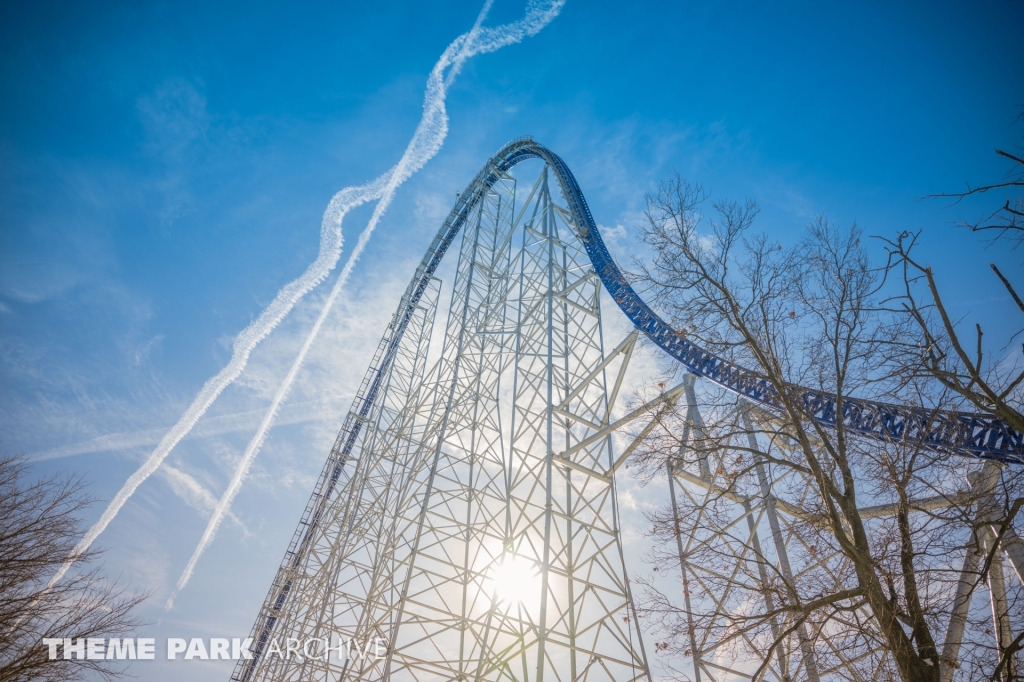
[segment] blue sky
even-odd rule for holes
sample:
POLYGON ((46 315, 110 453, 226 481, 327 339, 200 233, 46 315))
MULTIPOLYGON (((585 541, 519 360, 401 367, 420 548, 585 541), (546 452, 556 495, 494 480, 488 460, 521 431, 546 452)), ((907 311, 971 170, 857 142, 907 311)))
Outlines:
MULTIPOLYGON (((1024 4, 1003 0, 969 3, 612 3, 569 0, 560 16, 533 38, 469 60, 447 97, 450 131, 440 153, 402 187, 333 312, 234 509, 238 522, 227 522, 172 612, 161 607, 206 524, 195 483, 217 497, 338 272, 313 291, 254 354, 248 369, 166 461, 171 469, 147 481, 101 538, 109 569, 156 593, 147 613, 157 637, 200 631, 207 636, 246 634, 363 370, 414 266, 455 198, 491 153, 510 138, 529 133, 567 159, 624 264, 634 252, 643 196, 674 170, 703 183, 716 197, 755 198, 763 208, 760 225, 788 242, 819 212, 844 225, 856 220, 871 236, 923 229, 922 254, 934 264, 958 313, 1003 332, 1015 326, 987 263, 1018 274, 1023 255, 988 249, 952 222, 981 216, 984 204, 918 200, 926 194, 998 179, 1007 168, 992 151, 1021 140, 1024 124, 1013 122, 1024 102, 1024 60, 1017 49, 1024 4)), ((40 473, 68 466, 85 474, 105 504, 210 377, 226 364, 234 337, 317 256, 321 213, 336 190, 372 179, 398 161, 420 118, 426 76, 445 47, 474 23, 479 2, 409 3, 386 0, 373 3, 8 3, 0 13, 0 438, 4 450, 33 458, 40 473)), ((372 209, 364 205, 344 220, 344 260, 372 209)), ((486 25, 512 21, 523 13, 521 1, 497 0, 486 25)), ((196 679, 222 679, 224 670, 211 664, 196 679)))

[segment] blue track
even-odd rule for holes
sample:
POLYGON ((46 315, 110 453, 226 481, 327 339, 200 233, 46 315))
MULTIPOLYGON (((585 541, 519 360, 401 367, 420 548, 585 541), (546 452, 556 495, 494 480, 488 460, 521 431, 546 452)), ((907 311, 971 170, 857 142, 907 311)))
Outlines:
MULTIPOLYGON (((530 139, 520 139, 509 143, 492 158, 490 164, 504 172, 526 158, 542 158, 554 171, 577 227, 577 236, 583 243, 595 269, 607 290, 634 325, 652 341, 691 371, 776 413, 785 412, 779 393, 764 377, 716 356, 689 341, 658 316, 631 287, 607 250, 577 182, 563 160, 553 152, 530 139)), ((988 415, 959 412, 938 412, 854 398, 844 398, 839 405, 835 396, 818 390, 792 385, 787 388, 817 422, 835 428, 840 421, 846 429, 876 440, 920 444, 927 449, 998 460, 1009 463, 1024 463, 1024 436, 1002 421, 988 415)), ((497 180, 496 176, 487 175, 487 188, 497 180)), ((470 186, 478 192, 485 188, 470 186)))
MULTIPOLYGON (((240 662, 232 680, 249 680, 285 605, 292 585, 291 572, 302 564, 311 540, 336 489, 336 485, 366 421, 378 401, 406 328, 430 279, 472 211, 503 174, 522 161, 538 158, 546 162, 555 174, 581 240, 602 283, 624 313, 643 334, 689 370, 777 414, 786 412, 779 394, 765 377, 718 357, 687 340, 660 317, 634 291, 607 250, 578 183, 564 161, 552 151, 528 138, 519 138, 507 144, 493 156, 461 195, 421 261, 370 366, 286 555, 254 632, 253 660, 240 662)), ((839 403, 833 394, 790 384, 786 389, 818 422, 834 429, 841 422, 846 429, 877 441, 917 444, 930 450, 1016 464, 1024 463, 1024 436, 999 419, 987 415, 958 412, 940 412, 847 397, 839 403)))

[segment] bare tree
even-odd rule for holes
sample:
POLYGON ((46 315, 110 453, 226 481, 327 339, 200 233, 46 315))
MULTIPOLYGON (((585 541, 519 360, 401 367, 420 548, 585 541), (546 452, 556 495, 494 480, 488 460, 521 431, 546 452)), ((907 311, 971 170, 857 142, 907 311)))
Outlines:
MULTIPOLYGON (((976 232, 983 232, 989 235, 990 244, 1001 240, 1009 245, 1011 249, 1017 249, 1024 241, 1024 159, 1021 151, 1010 152, 996 148, 995 153, 1010 162, 1002 181, 984 185, 972 186, 968 183, 966 191, 930 195, 925 198, 952 198, 956 204, 969 197, 997 192, 1002 189, 1006 195, 1003 204, 997 208, 987 210, 982 218, 974 221, 962 221, 957 224, 976 232)), ((1017 119, 1024 120, 1024 113, 1017 119)))
MULTIPOLYGON (((986 356, 985 334, 980 321, 965 335, 943 299, 932 267, 918 260, 913 252, 920 234, 903 232, 893 240, 886 240, 890 253, 890 268, 897 273, 903 289, 889 301, 896 304, 896 312, 908 325, 904 344, 893 344, 895 364, 916 377, 934 378, 947 389, 962 397, 972 410, 992 415, 1004 421, 1019 432, 1024 432, 1024 391, 1024 365, 1004 355, 991 358, 986 356)), ((1024 314, 1024 304, 1013 285, 995 265, 991 264, 992 269, 1012 301, 1008 315, 1024 314)))
POLYGON ((716 355, 756 372, 778 397, 779 413, 769 413, 713 389, 689 389, 686 405, 661 411, 638 447, 633 469, 647 482, 668 478, 672 504, 650 515, 655 545, 651 575, 641 578, 643 615, 662 638, 658 650, 690 656, 696 677, 714 670, 782 680, 835 678, 935 681, 952 679, 954 672, 971 679, 1016 679, 1015 652, 1023 640, 1021 584, 1005 581, 1002 550, 1012 536, 1023 483, 1019 472, 927 449, 924 439, 885 443, 865 439, 837 420, 834 429, 821 424, 798 386, 811 386, 832 396, 840 406, 846 397, 879 398, 941 411, 955 405, 956 392, 888 359, 916 330, 912 318, 895 316, 878 303, 885 268, 873 269, 857 228, 842 230, 822 218, 810 225, 802 242, 788 248, 752 230, 757 211, 755 203, 714 202, 714 218, 702 219, 703 190, 676 176, 648 199, 644 238, 652 253, 649 264, 638 263, 637 280, 680 333, 716 355), (993 608, 972 594, 987 589, 993 608))
MULTIPOLYGON (((902 283, 901 291, 893 299, 897 305, 897 313, 910 322, 910 335, 896 362, 916 375, 935 378, 947 389, 962 397, 973 410, 992 415, 1006 422, 1019 432, 1024 432, 1024 391, 1024 365, 1007 359, 1005 345, 994 359, 985 355, 992 344, 986 342, 983 327, 979 322, 969 331, 964 330, 946 305, 931 266, 918 259, 914 253, 921 233, 904 232, 886 243, 890 253, 889 269, 902 283)), ((967 188, 965 192, 937 194, 930 197, 953 197, 956 204, 968 197, 1003 190, 1007 195, 1003 204, 978 221, 960 221, 959 226, 987 234, 989 244, 1003 244, 1014 250, 1024 243, 1024 160, 1019 151, 1013 153, 998 149, 996 153, 1012 163, 1001 182, 967 188)), ((1007 314, 1011 319, 1024 312, 1024 302, 1009 278, 992 262, 990 267, 1011 301, 1007 314)))
MULTIPOLYGON (((904 232, 895 239, 886 241, 890 252, 890 268, 897 273, 903 284, 901 294, 894 299, 911 322, 914 335, 899 362, 919 374, 935 378, 947 388, 964 398, 973 409, 998 417, 1020 432, 1024 430, 1023 404, 1021 388, 1024 381, 1024 367, 997 356, 994 363, 986 356, 983 326, 978 322, 970 332, 963 333, 944 301, 931 266, 920 261, 913 252, 921 234, 904 232)), ((965 192, 937 194, 930 197, 954 197, 957 203, 967 197, 999 190, 1008 190, 1004 204, 978 221, 962 221, 958 224, 973 231, 990 233, 989 244, 1007 244, 1012 251, 1024 242, 1024 160, 1019 152, 1013 153, 997 149, 996 153, 1012 162, 1002 182, 968 188, 965 192)), ((1011 282, 994 263, 989 266, 1012 301, 1008 315, 1024 314, 1024 302, 1011 282)))
POLYGON ((42 681, 51 682, 81 679, 90 675, 110 680, 125 674, 123 661, 65 657, 61 646, 56 647, 56 658, 51 658, 46 638, 79 640, 128 634, 141 624, 131 612, 147 595, 129 592, 123 583, 105 579, 96 563, 100 552, 93 550, 77 555, 71 574, 50 588, 46 581, 73 552, 82 532, 79 515, 91 502, 80 477, 58 474, 28 482, 25 460, 0 455, 0 628, 3 644, 0 648, 0 682, 42 681))

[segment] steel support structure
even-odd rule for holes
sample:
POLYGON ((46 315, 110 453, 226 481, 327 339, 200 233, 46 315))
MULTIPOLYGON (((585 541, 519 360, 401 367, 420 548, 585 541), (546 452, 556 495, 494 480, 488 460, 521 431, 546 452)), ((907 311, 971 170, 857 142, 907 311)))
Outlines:
MULTIPOLYGON (((424 365, 436 308, 436 280, 431 277, 411 309, 404 299, 390 329, 405 328, 393 351, 387 335, 366 384, 380 383, 373 407, 348 419, 361 425, 345 456, 334 494, 314 496, 313 507, 325 499, 283 565, 254 630, 256 658, 239 663, 234 678, 240 680, 449 680, 622 681, 650 679, 625 569, 612 476, 617 460, 611 441, 612 409, 635 336, 606 355, 601 321, 600 282, 579 240, 569 210, 554 199, 547 167, 518 203, 516 180, 503 171, 467 214, 440 356, 429 369, 424 365), (521 574, 516 594, 507 594, 507 564, 521 574), (338 642, 355 642, 363 654, 338 655, 338 642), (286 650, 289 642, 316 642, 304 652, 286 650), (368 642, 379 642, 381 656, 364 654, 368 642)), ((349 424, 339 439, 339 452, 355 429, 349 424)))
MULTIPOLYGON (((801 623, 777 608, 781 601, 792 605, 854 584, 850 567, 834 544, 829 546, 829 527, 814 511, 815 503, 805 495, 815 484, 790 466, 778 477, 765 459, 760 434, 772 433, 772 416, 740 401, 734 435, 743 441, 740 454, 700 446, 699 441, 708 435, 693 388, 696 376, 689 373, 684 380, 687 405, 679 456, 668 464, 668 483, 682 590, 680 602, 685 613, 693 678, 697 682, 742 679, 781 681, 835 679, 871 680, 891 678, 895 672, 869 612, 862 607, 851 608, 847 621, 816 626, 813 622, 801 623), (791 563, 791 554, 801 556, 801 565, 795 568, 791 563), (819 530, 814 536, 806 532, 812 526, 819 530)), ((929 512, 953 505, 975 507, 975 531, 964 551, 963 564, 951 603, 941 655, 940 680, 954 681, 970 605, 991 612, 993 664, 1006 652, 1012 637, 1005 558, 1013 568, 1012 579, 1020 581, 1020 540, 1012 527, 1004 528, 993 521, 999 514, 996 501, 1001 465, 991 460, 967 480, 974 487, 955 495, 913 500, 911 510, 929 512), (983 585, 988 595, 974 595, 983 585)), ((862 508, 861 517, 867 521, 894 515, 895 504, 862 508)), ((1009 656, 999 680, 1016 680, 1018 667, 1015 656, 1009 656)), ((777 447, 772 456, 785 456, 777 447)))
MULTIPOLYGON (((886 654, 866 639, 844 639, 842 628, 793 620, 779 605, 796 603, 820 582, 842 583, 850 572, 833 547, 809 548, 799 528, 816 521, 805 495, 813 487, 791 472, 776 479, 750 426, 742 447, 754 460, 753 474, 738 483, 726 455, 697 448, 693 458, 685 452, 705 430, 692 383, 698 374, 752 403, 745 410, 778 410, 779 398, 763 377, 698 348, 659 317, 633 290, 605 247, 577 182, 561 157, 526 137, 503 146, 461 194, 421 261, 378 347, 253 627, 253 658, 238 661, 232 680, 512 680, 558 682, 651 680, 622 550, 614 477, 638 443, 616 454, 611 434, 623 426, 687 400, 684 450, 668 469, 694 678, 700 681, 750 678, 752 660, 762 660, 761 680, 873 679, 888 666, 886 654), (681 384, 617 420, 611 415, 639 332, 694 374, 681 384), (638 330, 606 353, 599 302, 604 289, 638 330), (438 265, 457 244, 458 260, 443 330, 435 322, 442 309, 438 265), (526 191, 518 187, 511 168, 528 159, 541 159, 543 170, 526 191), (752 629, 742 616, 759 609, 774 614, 752 629), (814 559, 795 565, 790 556, 797 549, 814 559), (679 524, 683 507, 703 511, 679 524)), ((1024 437, 999 419, 967 413, 934 413, 848 397, 841 402, 815 388, 792 386, 820 423, 879 441, 919 443, 931 450, 1013 463, 1024 462, 1024 437)), ((997 529, 980 509, 976 544, 968 550, 943 655, 956 656, 980 558, 997 540, 1019 576, 1024 565, 1024 543, 1009 529, 997 529)), ((989 577, 998 647, 1006 647, 1005 587, 999 575, 989 577)), ((866 519, 892 513, 884 505, 863 511, 866 519)), ((939 508, 945 500, 920 500, 920 509, 939 508)), ((868 618, 854 608, 849 618, 868 618)))

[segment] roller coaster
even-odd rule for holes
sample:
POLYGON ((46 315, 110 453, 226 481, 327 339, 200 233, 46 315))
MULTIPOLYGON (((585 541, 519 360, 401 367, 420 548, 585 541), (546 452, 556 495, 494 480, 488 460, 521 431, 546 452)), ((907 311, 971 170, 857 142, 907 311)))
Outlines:
MULTIPOLYGON (((764 377, 712 354, 690 341, 655 313, 632 288, 607 249, 576 179, 564 161, 555 153, 526 136, 508 143, 492 157, 459 198, 419 268, 410 288, 403 320, 390 340, 391 347, 365 394, 355 398, 365 411, 372 404, 395 348, 400 340, 410 311, 416 306, 428 281, 473 209, 501 175, 523 161, 542 158, 553 170, 578 230, 576 235, 583 244, 602 283, 622 311, 644 335, 690 371, 754 403, 774 411, 784 409, 779 395, 764 377)), ((848 397, 839 404, 834 396, 815 389, 792 385, 790 389, 817 422, 833 428, 840 419, 845 428, 867 437, 886 442, 919 443, 928 449, 1013 463, 1024 463, 1024 435, 993 416, 963 412, 929 410, 848 397)), ((350 449, 360 427, 356 426, 345 446, 350 449)))
MULTIPOLYGON (((659 316, 634 290, 608 251, 578 183, 566 164, 558 155, 528 137, 513 140, 504 146, 491 158, 461 194, 424 255, 375 354, 302 517, 253 631, 255 660, 239 662, 232 679, 246 682, 255 678, 268 644, 280 627, 280 619, 290 616, 289 603, 300 598, 304 610, 312 609, 311 590, 325 598, 322 585, 315 590, 307 585, 301 597, 296 596, 297 580, 314 581, 313 574, 333 571, 336 583, 352 561, 354 540, 347 537, 345 528, 353 528, 361 524, 398 527, 398 521, 384 519, 389 511, 368 512, 369 505, 378 504, 377 499, 400 487, 395 478, 372 493, 365 492, 374 475, 367 468, 363 475, 363 488, 339 496, 340 485, 353 486, 358 474, 350 473, 347 482, 343 474, 353 461, 364 467, 383 466, 379 464, 362 464, 374 456, 360 443, 386 430, 381 421, 381 406, 397 364, 405 354, 411 357, 411 367, 418 367, 415 353, 409 354, 410 344, 423 349, 424 328, 432 322, 424 317, 424 311, 434 305, 429 299, 436 299, 436 272, 447 252, 474 217, 479 222, 483 206, 509 176, 509 171, 524 160, 537 159, 543 161, 556 180, 566 206, 563 219, 584 251, 590 266, 603 287, 638 331, 693 374, 727 390, 770 413, 785 413, 783 398, 767 379, 756 372, 716 356, 691 341, 659 316), (311 569, 310 562, 316 543, 330 549, 323 552, 330 557, 311 569), (357 504, 340 509, 343 501, 339 498, 364 495, 368 501, 361 507, 357 504), (341 528, 329 539, 325 539, 326 525, 341 528), (414 327, 417 341, 412 342, 407 336, 414 327)), ((794 385, 786 387, 787 398, 803 405, 805 413, 821 424, 834 429, 841 424, 846 430, 883 443, 903 443, 954 456, 964 456, 1011 464, 1024 463, 1024 435, 993 416, 963 412, 937 411, 848 397, 838 401, 835 396, 818 389, 794 385)), ((408 472, 401 475, 409 495, 397 495, 395 505, 412 504, 405 498, 419 500, 415 512, 410 511, 406 540, 408 559, 401 559, 402 569, 411 575, 415 563, 423 561, 421 543, 430 495, 436 486, 434 479, 446 434, 452 431, 452 404, 460 370, 458 360, 464 346, 460 336, 457 351, 451 351, 453 369, 445 369, 442 362, 441 375, 445 376, 444 391, 438 390, 445 407, 439 411, 436 425, 425 429, 421 441, 437 442, 430 451, 423 445, 423 473, 408 472), (433 470, 429 464, 430 452, 434 458, 433 470)), ((582 439, 565 453, 575 452, 600 438, 607 440, 610 406, 606 405, 604 417, 587 420, 570 414, 567 407, 584 389, 577 388, 564 393, 564 401, 548 398, 549 439, 552 408, 590 426, 595 435, 582 439)), ((395 577, 400 572, 393 569, 386 580, 400 605, 389 602, 380 608, 389 615, 379 617, 401 622, 409 617, 404 602, 408 597, 412 578, 406 576, 405 583, 395 577)), ((608 466, 603 474, 594 463, 582 464, 564 456, 560 461, 576 470, 589 475, 592 482, 607 484, 608 489, 600 494, 615 508, 610 475, 618 464, 608 466)), ((378 585, 385 572, 382 565, 396 560, 392 550, 380 548, 366 551, 377 554, 364 562, 367 567, 359 569, 367 584, 378 585)), ((628 581, 621 573, 606 590, 618 593, 625 606, 608 608, 628 624, 633 617, 628 581)), ((597 653, 592 652, 583 672, 576 671, 576 651, 586 649, 572 640, 572 679, 585 679, 592 666, 607 664, 597 653)), ((481 634, 475 636, 480 642, 494 636, 490 631, 502 629, 495 623, 495 605, 485 615, 475 616, 481 634)), ((576 382, 580 387, 591 381, 607 368, 607 360, 593 362, 579 370, 576 382)), ((537 481, 545 481, 543 471, 547 467, 547 515, 551 518, 551 462, 537 465, 537 481)), ((521 640, 531 627, 536 630, 536 623, 528 627, 524 616, 512 626, 512 616, 505 614, 505 627, 509 632, 518 631, 521 640)), ((646 669, 646 660, 642 652, 623 657, 617 664, 633 666, 629 670, 646 669)), ((500 230, 495 232, 491 268, 502 258, 510 259, 502 250, 500 230)), ((483 644, 477 655, 480 661, 474 679, 489 677, 483 671, 489 656, 483 644)), ((642 679, 644 675, 637 673, 633 676, 612 672, 610 666, 606 675, 612 679, 642 679)), ((541 627, 537 637, 541 648, 540 659, 544 657, 544 642, 553 637, 541 627)), ((401 532, 380 530, 374 541, 379 544, 385 542, 381 538, 396 538, 401 532)), ((550 232, 543 232, 547 249, 568 248, 563 245, 552 246, 557 241, 550 232)), ((641 636, 631 624, 621 631, 619 639, 641 636)), ((496 221, 511 224, 511 218, 502 218, 505 208, 498 204, 494 211, 496 221)), ((461 627, 464 632, 472 619, 465 614, 473 610, 464 604, 461 627)), ((473 313, 468 292, 465 297, 463 313, 465 319, 473 313)), ((322 631, 325 622, 309 615, 306 620, 318 625, 309 631, 322 631)), ((561 296, 575 287, 581 288, 582 278, 563 287, 561 296)), ((289 675, 266 673, 266 679, 300 679, 289 675)), ((537 554, 536 562, 546 571, 551 561, 537 554)), ((508 527, 511 522, 505 521, 506 546, 514 544, 508 527)), ((433 665, 416 659, 420 663, 407 663, 409 671, 421 664, 426 669, 433 665)), ((544 536, 545 549, 551 544, 551 531, 548 527, 544 536)), ((494 310, 499 310, 493 302, 494 293, 483 297, 494 310)), ((364 623, 369 616, 355 615, 353 622, 364 623)), ((568 570, 569 593, 572 594, 573 572, 568 570)), ((593 495, 598 493, 581 493, 567 482, 572 494, 593 495)), ((367 587, 367 604, 373 597, 375 588, 367 587)), ((469 266, 482 259, 474 250, 469 266)), ((604 403, 608 402, 608 386, 602 385, 604 403)), ((607 532, 618 543, 616 526, 607 532)), ((464 319, 461 334, 468 334, 469 323, 464 319)), ((467 274, 467 292, 476 285, 467 274)), ((582 310, 588 306, 578 301, 571 304, 582 310)), ((595 617, 594 623, 604 623, 606 615, 595 617)), ((467 490, 467 499, 472 500, 474 494, 470 488, 459 488, 467 490)), ((468 563, 462 569, 466 576, 472 573, 468 563)), ((459 673, 461 680, 474 677, 468 673, 459 673)), ((546 256, 547 268, 553 268, 551 256, 546 256)), ((595 283, 593 296, 595 301, 600 290, 595 283)), ((389 667, 384 674, 386 679, 395 672, 389 667)), ((512 494, 508 492, 512 483, 506 482, 506 498, 512 494)), ((627 649, 634 652, 637 646, 631 643, 627 649)), ((340 676, 356 674, 348 669, 340 676)), ((541 679, 544 675, 539 671, 533 679, 541 679)), ((540 191, 547 191, 546 180, 540 191)), ((370 606, 362 605, 359 609, 368 610, 370 606)), ((422 679, 410 673, 410 679, 422 679)), ((567 266, 563 274, 574 269, 567 266)), ((538 671, 545 667, 538 662, 538 671)), ((566 626, 570 630, 578 625, 566 626)))

